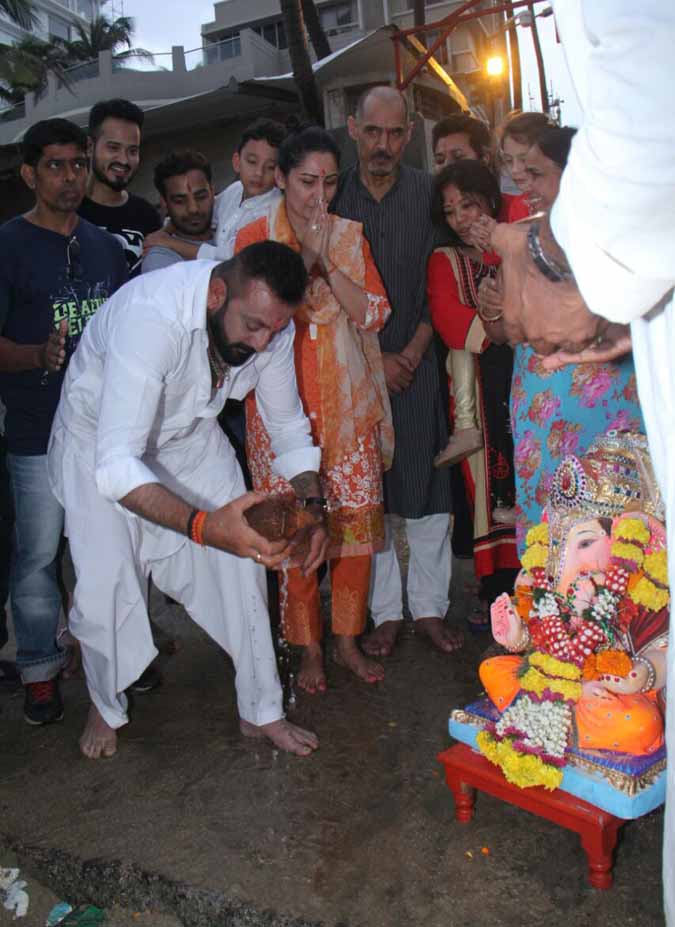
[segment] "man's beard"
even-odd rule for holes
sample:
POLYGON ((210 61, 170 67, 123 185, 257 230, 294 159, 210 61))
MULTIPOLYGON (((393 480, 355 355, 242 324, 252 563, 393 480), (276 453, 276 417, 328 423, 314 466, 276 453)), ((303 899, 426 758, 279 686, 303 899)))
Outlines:
POLYGON ((126 176, 112 179, 101 170, 95 158, 92 161, 92 172, 98 181, 116 192, 120 192, 126 189, 133 178, 135 172, 130 170, 126 176))
POLYGON ((230 342, 225 334, 224 325, 224 320, 227 309, 227 302, 213 314, 207 314, 207 323, 213 346, 224 363, 230 366, 238 367, 244 364, 255 353, 255 349, 245 344, 230 342))
POLYGON ((384 154, 377 153, 371 157, 368 166, 369 172, 375 176, 387 176, 393 172, 395 166, 393 158, 384 154))
POLYGON ((170 215, 171 222, 178 233, 188 238, 204 234, 212 227, 212 212, 204 221, 202 227, 194 228, 187 227, 181 224, 179 220, 170 215))

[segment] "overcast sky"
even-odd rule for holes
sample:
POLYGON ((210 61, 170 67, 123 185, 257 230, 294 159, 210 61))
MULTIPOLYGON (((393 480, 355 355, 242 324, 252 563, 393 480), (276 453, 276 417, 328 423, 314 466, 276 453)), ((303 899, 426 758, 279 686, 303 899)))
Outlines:
MULTIPOLYGON (((135 44, 157 53, 170 52, 172 44, 183 45, 187 51, 201 46, 200 24, 214 20, 214 3, 210 0, 114 0, 117 11, 123 7, 125 15, 133 17, 136 25, 135 44)), ((562 108, 562 124, 578 125, 579 109, 569 78, 561 45, 556 43, 553 17, 537 19, 544 54, 549 90, 552 82, 554 95, 559 95, 564 101, 562 108)), ((519 29, 523 77, 523 105, 525 109, 540 109, 539 87, 530 29, 519 29)), ((107 2, 102 9, 109 15, 112 11, 112 2, 107 2)), ((157 64, 169 64, 159 58, 157 64)))
MULTIPOLYGON (((134 18, 136 27, 134 43, 153 52, 170 52, 172 45, 183 45, 187 51, 201 46, 201 24, 214 21, 214 3, 210 0, 115 0, 115 5, 118 10, 123 5, 124 15, 134 18)), ((109 2, 102 8, 106 14, 110 16, 113 4, 109 2)))

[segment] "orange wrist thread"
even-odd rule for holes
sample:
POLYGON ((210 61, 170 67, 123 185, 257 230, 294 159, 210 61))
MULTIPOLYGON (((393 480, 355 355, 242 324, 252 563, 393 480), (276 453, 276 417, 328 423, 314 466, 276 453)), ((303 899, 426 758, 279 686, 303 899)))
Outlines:
POLYGON ((206 511, 200 510, 193 518, 191 530, 191 540, 195 543, 205 546, 203 535, 203 528, 208 513, 206 511))

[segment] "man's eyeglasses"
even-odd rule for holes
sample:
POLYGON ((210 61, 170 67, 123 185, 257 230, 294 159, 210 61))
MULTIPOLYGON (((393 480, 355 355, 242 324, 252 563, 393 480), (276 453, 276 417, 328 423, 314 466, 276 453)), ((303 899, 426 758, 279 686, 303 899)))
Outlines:
POLYGON ((77 238, 73 235, 69 240, 67 244, 67 279, 70 281, 78 280, 81 276, 80 253, 80 244, 77 238))

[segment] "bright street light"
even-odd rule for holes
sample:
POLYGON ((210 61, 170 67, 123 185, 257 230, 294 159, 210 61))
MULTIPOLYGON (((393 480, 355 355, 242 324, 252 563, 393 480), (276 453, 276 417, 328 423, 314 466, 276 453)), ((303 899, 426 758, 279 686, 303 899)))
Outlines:
POLYGON ((502 75, 504 71, 504 61, 503 57, 498 55, 499 56, 493 56, 487 59, 486 66, 487 74, 492 77, 498 77, 502 75))

